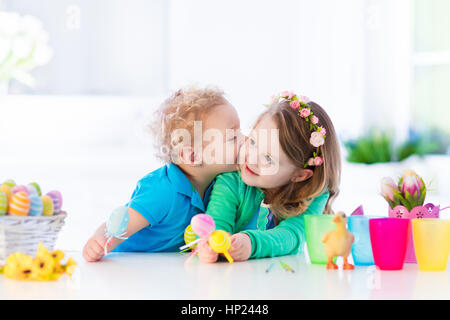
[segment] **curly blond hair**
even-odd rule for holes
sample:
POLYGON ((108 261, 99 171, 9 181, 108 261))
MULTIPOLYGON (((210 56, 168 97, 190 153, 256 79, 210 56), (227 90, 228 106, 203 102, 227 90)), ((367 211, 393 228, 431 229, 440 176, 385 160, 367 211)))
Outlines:
POLYGON ((177 148, 183 144, 182 137, 172 135, 178 129, 184 129, 188 131, 192 138, 194 127, 194 121, 200 121, 204 119, 215 106, 229 103, 222 90, 216 87, 209 86, 204 88, 199 88, 195 86, 189 86, 176 91, 163 102, 155 113, 153 120, 148 126, 148 128, 155 138, 154 145, 157 151, 156 156, 165 162, 173 162, 178 155, 177 148))

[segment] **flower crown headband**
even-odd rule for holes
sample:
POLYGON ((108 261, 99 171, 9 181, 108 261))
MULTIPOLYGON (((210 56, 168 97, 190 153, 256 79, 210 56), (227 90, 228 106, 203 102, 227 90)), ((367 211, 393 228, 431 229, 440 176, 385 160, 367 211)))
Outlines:
POLYGON ((282 101, 288 101, 290 105, 293 109, 297 111, 297 115, 304 120, 309 123, 310 130, 312 133, 309 141, 317 150, 313 152, 313 156, 304 164, 304 168, 311 166, 320 166, 324 162, 320 147, 325 143, 326 133, 326 129, 318 124, 320 120, 312 111, 310 106, 308 104, 311 100, 305 96, 297 96, 294 92, 284 91, 276 95, 272 96, 272 100, 271 104, 265 106, 270 107, 282 101))

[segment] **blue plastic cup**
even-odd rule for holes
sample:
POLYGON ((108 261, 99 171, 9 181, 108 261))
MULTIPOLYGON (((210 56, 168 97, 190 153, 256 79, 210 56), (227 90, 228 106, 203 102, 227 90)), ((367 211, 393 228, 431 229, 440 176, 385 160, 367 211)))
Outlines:
POLYGON ((355 265, 363 266, 367 266, 374 265, 374 261, 371 243, 369 228, 369 220, 375 218, 379 218, 379 217, 359 215, 348 216, 348 227, 349 231, 353 233, 354 237, 354 242, 352 246, 352 255, 355 265))

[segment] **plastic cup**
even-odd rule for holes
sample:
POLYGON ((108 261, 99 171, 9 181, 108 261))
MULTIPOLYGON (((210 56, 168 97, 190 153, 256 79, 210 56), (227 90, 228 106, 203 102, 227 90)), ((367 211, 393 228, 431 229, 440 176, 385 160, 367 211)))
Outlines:
POLYGON ((354 242, 352 246, 352 255, 355 265, 363 266, 367 266, 374 265, 373 255, 369 229, 369 219, 375 219, 380 217, 365 216, 363 215, 356 215, 348 217, 348 228, 350 232, 354 235, 354 242))
POLYGON ((409 219, 393 218, 381 218, 377 219, 369 219, 369 229, 374 260, 375 265, 379 267, 382 270, 400 270, 403 268, 406 252, 409 228, 409 219))
POLYGON ((336 225, 332 221, 335 215, 323 214, 304 214, 305 228, 305 233, 308 252, 309 257, 312 264, 326 264, 328 259, 325 253, 325 247, 321 240, 322 238, 328 231, 336 229, 336 225))
POLYGON ((419 270, 426 271, 441 271, 446 270, 450 251, 450 220, 444 220, 433 218, 428 219, 412 219, 412 225, 414 244, 419 270))

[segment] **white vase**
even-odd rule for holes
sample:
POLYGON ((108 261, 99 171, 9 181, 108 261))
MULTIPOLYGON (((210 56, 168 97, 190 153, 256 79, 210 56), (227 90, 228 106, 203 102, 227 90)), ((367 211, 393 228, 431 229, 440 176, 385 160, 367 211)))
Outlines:
POLYGON ((0 96, 5 95, 7 95, 9 91, 9 82, 7 81, 0 81, 0 96))

